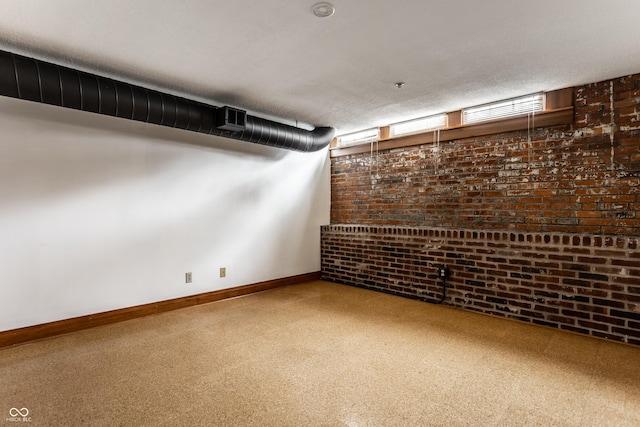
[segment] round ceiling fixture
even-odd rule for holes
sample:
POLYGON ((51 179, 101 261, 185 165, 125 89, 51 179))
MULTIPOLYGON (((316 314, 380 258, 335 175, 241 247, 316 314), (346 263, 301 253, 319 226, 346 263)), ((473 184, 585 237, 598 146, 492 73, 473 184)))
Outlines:
POLYGON ((332 16, 335 12, 335 7, 331 3, 327 2, 318 2, 312 6, 311 10, 315 16, 320 18, 324 18, 332 16))

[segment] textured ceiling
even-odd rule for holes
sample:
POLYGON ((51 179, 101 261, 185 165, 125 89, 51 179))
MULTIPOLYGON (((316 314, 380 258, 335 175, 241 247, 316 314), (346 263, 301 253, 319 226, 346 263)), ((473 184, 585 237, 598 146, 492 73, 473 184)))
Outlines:
POLYGON ((458 0, 438 1, 416 0, 333 0, 337 12, 329 18, 318 19, 309 11, 315 0, 112 0, 94 3, 83 0, 44 0, 22 1, 0 0, 0 48, 218 105, 232 105, 260 115, 302 125, 329 125, 343 133, 543 90, 551 90, 640 72, 639 0, 596 1, 592 0, 533 0, 526 2, 507 0, 458 0), (399 90, 393 84, 401 80, 407 84, 399 90))

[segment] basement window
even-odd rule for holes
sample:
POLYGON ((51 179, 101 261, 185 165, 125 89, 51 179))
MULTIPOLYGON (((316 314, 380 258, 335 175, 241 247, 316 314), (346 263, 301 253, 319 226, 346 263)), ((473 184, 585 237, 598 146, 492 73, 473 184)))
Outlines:
POLYGON ((462 119, 464 124, 469 124, 527 114, 541 112, 544 108, 544 98, 542 93, 538 93, 510 99, 482 105, 465 109, 462 110, 462 119))
POLYGON ((339 136, 337 138, 337 147, 341 147, 340 148, 369 143, 373 142, 378 141, 379 137, 379 128, 374 128, 366 130, 339 136))
POLYGON ((403 122, 390 125, 390 137, 395 137, 430 131, 445 128, 446 124, 446 114, 439 114, 403 122))

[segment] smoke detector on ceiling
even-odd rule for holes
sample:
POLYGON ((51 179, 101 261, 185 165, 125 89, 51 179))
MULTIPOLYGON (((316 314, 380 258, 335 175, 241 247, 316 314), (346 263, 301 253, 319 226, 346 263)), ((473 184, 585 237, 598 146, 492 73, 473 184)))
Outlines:
POLYGON ((319 2, 312 6, 311 10, 315 16, 320 18, 324 18, 332 16, 335 12, 335 7, 331 3, 327 2, 319 2))

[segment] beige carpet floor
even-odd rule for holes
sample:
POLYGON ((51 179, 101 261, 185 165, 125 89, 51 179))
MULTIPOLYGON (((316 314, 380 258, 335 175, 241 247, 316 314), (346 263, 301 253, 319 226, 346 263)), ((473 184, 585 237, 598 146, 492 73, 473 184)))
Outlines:
POLYGON ((640 348, 344 286, 317 281, 88 330, 0 351, 0 425, 28 425, 9 420, 11 408, 28 408, 30 425, 65 426, 93 425, 102 426, 472 426, 640 426, 640 348))

